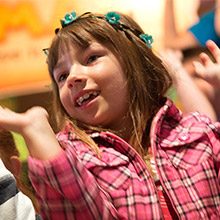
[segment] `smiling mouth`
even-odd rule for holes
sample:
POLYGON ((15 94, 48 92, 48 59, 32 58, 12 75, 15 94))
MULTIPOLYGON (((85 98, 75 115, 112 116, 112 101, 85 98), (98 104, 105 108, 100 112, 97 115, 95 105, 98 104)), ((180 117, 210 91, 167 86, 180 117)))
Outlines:
POLYGON ((95 91, 90 91, 92 92, 89 92, 80 97, 76 99, 76 105, 77 107, 81 107, 81 106, 86 104, 88 103, 99 95, 99 92, 95 91))

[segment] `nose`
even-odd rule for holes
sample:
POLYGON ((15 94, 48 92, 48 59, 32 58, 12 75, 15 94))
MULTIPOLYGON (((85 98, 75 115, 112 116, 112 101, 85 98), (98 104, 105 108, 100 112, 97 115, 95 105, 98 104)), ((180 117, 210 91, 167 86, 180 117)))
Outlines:
POLYGON ((86 76, 84 72, 85 72, 83 68, 79 68, 73 67, 75 68, 71 68, 70 73, 67 79, 67 82, 68 88, 79 87, 79 86, 83 87, 85 85, 86 81, 86 76))

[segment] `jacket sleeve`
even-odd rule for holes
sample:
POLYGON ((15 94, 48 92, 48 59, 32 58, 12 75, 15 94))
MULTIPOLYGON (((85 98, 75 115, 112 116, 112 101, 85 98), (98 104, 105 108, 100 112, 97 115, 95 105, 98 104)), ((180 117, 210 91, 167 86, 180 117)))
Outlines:
POLYGON ((220 184, 220 123, 218 122, 215 123, 210 125, 211 129, 211 132, 209 132, 209 137, 213 147, 213 151, 214 157, 215 162, 218 176, 219 186, 220 184))
MULTIPOLYGON (((106 216, 106 219, 114 219, 115 214, 115 210, 110 202, 111 200, 108 196, 99 186, 95 178, 78 157, 76 151, 77 147, 80 148, 80 145, 74 146, 74 142, 72 142, 67 145, 62 153, 52 160, 48 161, 42 161, 29 157, 28 161, 29 163, 29 174, 33 185, 37 193, 40 202, 45 212, 50 209, 50 205, 55 204, 61 207, 58 209, 66 209, 62 207, 65 203, 73 208, 74 212, 79 213, 80 219, 100 219, 106 216)), ((46 212, 41 215, 46 216, 46 212)))

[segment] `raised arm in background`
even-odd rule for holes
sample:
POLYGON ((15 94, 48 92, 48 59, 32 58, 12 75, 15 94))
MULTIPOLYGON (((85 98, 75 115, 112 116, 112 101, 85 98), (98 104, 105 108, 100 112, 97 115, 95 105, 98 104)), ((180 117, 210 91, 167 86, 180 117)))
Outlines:
POLYGON ((183 112, 189 113, 190 112, 198 111, 201 113, 205 114, 210 117, 213 121, 217 121, 217 117, 214 109, 212 105, 206 96, 196 84, 192 77, 190 75, 186 70, 183 65, 181 59, 181 53, 182 52, 169 49, 162 55, 163 57, 164 62, 172 76, 174 84, 178 97, 179 98, 183 108, 183 112))
POLYGON ((195 61, 193 62, 197 76, 205 80, 217 89, 219 89, 220 87, 220 48, 212 41, 210 40, 206 42, 207 47, 213 56, 215 60, 215 62, 205 53, 201 53, 200 56, 200 63, 199 61, 195 61))
POLYGON ((179 33, 178 33, 176 25, 176 19, 174 11, 174 0, 165 0, 164 17, 163 22, 164 20, 164 46, 167 48, 178 49, 182 50, 188 48, 198 46, 199 44, 191 32, 187 31, 186 31, 179 33))

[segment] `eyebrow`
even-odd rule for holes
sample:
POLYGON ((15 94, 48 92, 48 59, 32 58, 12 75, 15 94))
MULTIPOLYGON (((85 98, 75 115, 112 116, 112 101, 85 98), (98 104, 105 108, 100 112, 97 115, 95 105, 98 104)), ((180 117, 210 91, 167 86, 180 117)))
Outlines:
POLYGON ((64 64, 65 62, 65 60, 60 61, 60 59, 59 59, 54 68, 54 70, 57 69, 61 68, 64 64))

